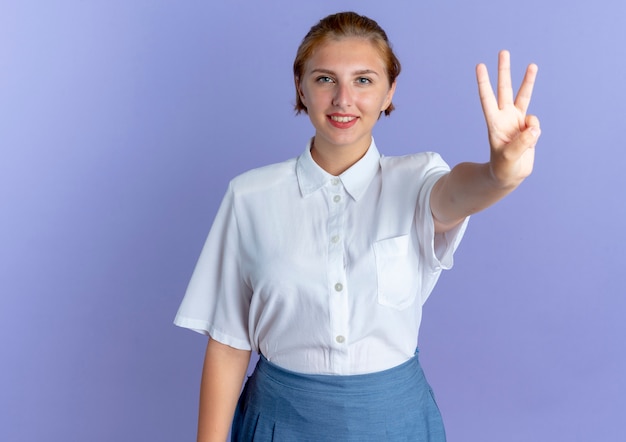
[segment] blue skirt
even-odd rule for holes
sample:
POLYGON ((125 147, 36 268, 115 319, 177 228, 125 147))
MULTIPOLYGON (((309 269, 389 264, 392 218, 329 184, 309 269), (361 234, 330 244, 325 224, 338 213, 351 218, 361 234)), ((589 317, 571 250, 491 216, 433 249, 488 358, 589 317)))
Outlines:
POLYGON ((261 356, 254 372, 247 382, 239 400, 234 416, 231 440, 235 442, 304 441, 377 441, 395 441, 446 442, 445 433, 441 415, 434 399, 432 391, 425 378, 416 354, 412 359, 396 367, 372 374, 344 376, 328 375, 310 375, 293 372, 279 367, 261 356))

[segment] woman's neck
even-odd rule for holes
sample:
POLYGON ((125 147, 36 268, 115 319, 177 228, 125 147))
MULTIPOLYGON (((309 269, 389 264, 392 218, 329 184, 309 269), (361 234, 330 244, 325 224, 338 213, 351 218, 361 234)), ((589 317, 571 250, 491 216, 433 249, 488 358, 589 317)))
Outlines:
POLYGON ((323 143, 316 142, 315 137, 311 144, 311 155, 314 161, 323 169, 331 175, 337 176, 344 172, 361 159, 366 153, 371 143, 371 136, 367 144, 362 143, 362 146, 341 147, 333 146, 324 147, 323 143))

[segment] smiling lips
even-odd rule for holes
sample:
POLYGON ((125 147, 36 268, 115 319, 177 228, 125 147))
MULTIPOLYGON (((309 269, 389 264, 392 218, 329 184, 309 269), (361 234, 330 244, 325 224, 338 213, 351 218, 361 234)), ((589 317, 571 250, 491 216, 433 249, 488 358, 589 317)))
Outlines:
POLYGON ((331 125, 337 128, 344 129, 350 128, 355 125, 358 119, 356 116, 350 115, 332 114, 327 117, 331 125))

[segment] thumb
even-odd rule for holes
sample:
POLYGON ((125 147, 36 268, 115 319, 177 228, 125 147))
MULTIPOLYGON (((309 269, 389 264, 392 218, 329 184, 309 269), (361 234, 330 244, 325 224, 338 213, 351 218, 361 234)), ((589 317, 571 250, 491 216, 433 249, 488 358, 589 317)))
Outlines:
POLYGON ((532 115, 527 115, 525 119, 526 129, 523 133, 529 132, 530 140, 527 141, 532 141, 534 138, 534 142, 532 145, 536 144, 537 140, 541 134, 540 124, 539 120, 536 116, 532 115))
POLYGON ((525 118, 526 128, 520 132, 505 146, 499 152, 498 156, 500 156, 502 160, 509 161, 515 161, 521 157, 526 151, 535 147, 541 132, 539 121, 535 116, 528 116, 525 118))
POLYGON ((538 118, 532 115, 528 115, 525 120, 526 125, 526 129, 523 130, 512 143, 516 147, 513 149, 520 154, 527 149, 534 148, 541 134, 541 130, 538 118))

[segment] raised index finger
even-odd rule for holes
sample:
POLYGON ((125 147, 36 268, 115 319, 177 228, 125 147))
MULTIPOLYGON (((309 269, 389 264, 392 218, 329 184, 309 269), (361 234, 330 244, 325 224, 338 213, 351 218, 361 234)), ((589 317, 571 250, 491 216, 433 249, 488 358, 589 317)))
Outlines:
POLYGON ((515 101, 515 105, 521 112, 526 113, 530 103, 533 89, 538 69, 537 64, 531 64, 527 67, 526 72, 519 90, 516 97, 515 101))

